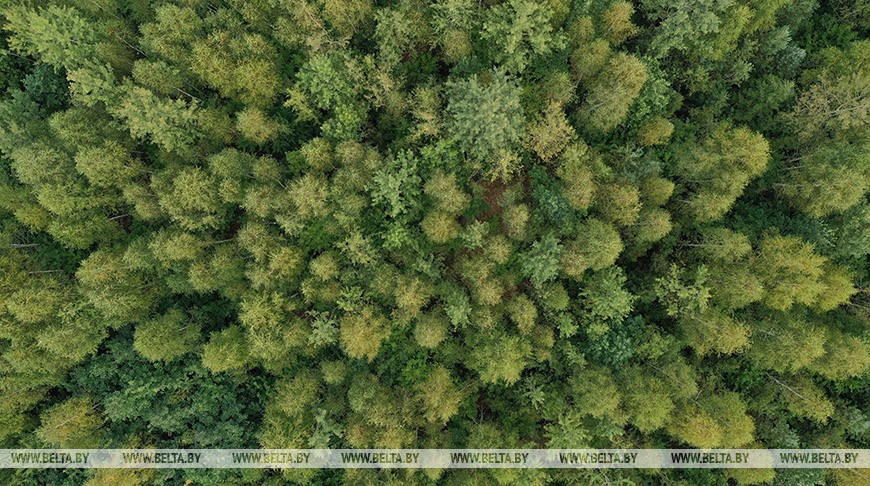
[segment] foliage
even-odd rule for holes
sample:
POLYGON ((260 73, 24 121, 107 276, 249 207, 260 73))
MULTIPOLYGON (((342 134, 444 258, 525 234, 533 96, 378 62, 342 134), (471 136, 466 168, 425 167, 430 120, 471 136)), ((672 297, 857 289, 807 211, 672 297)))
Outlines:
MULTIPOLYGON (((0 439, 6 447, 323 447, 501 448, 524 447, 864 447, 868 443, 870 160, 867 1, 809 0, 469 1, 471 0, 99 1, 0 1, 0 439)), ((775 484, 858 484, 843 471, 700 470, 676 471, 446 470, 412 474, 367 470, 283 472, 180 469, 73 471, 0 471, 1 484, 775 484)))

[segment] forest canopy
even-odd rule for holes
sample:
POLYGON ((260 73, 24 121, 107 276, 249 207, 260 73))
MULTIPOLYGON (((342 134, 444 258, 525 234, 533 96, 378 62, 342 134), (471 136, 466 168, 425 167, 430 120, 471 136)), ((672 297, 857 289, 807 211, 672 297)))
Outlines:
MULTIPOLYGON (((870 4, 865 0, 60 0, 0 0, 0 448, 870 448, 870 4)), ((452 485, 867 485, 866 472, 845 469, 599 470, 352 470, 50 469, 0 471, 0 484, 452 485)))

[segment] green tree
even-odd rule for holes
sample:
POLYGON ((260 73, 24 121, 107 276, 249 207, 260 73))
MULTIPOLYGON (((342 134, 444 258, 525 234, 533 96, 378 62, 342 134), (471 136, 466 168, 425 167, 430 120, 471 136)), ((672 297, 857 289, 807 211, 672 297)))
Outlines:
POLYGON ((765 368, 781 373, 795 372, 806 367, 824 354, 824 346, 828 336, 823 330, 816 327, 811 321, 786 314, 775 314, 757 323, 752 336, 752 344, 747 353, 749 357, 765 368))
POLYGON ((687 51, 691 53, 700 51, 700 43, 713 37, 723 29, 723 20, 727 10, 735 3, 729 0, 717 0, 713 2, 707 2, 696 0, 684 0, 677 5, 673 5, 661 0, 644 0, 640 3, 642 9, 650 20, 659 24, 650 42, 650 49, 658 56, 663 56, 672 50, 687 51))
POLYGON ((68 69, 74 68, 86 63, 93 58, 95 45, 99 38, 98 29, 76 9, 71 7, 53 5, 43 9, 33 10, 23 6, 8 7, 3 10, 8 23, 5 28, 13 33, 8 42, 13 49, 38 56, 49 64, 68 69))
POLYGON ((760 244, 758 253, 753 262, 765 288, 764 303, 771 307, 780 310, 788 310, 796 303, 811 305, 823 289, 820 279, 823 274, 823 265, 826 259, 822 256, 815 254, 811 245, 795 237, 787 236, 772 236, 764 239, 760 244))
POLYGON ((667 383, 650 374, 646 373, 640 368, 636 366, 631 366, 622 371, 619 377, 625 410, 631 423, 643 432, 649 432, 659 429, 667 423, 675 409, 675 405, 667 388, 667 383))
POLYGON ((482 36, 490 47, 492 58, 508 72, 519 75, 536 57, 545 56, 564 47, 565 41, 558 32, 553 32, 553 26, 551 22, 552 12, 547 6, 524 0, 512 0, 495 6, 488 11, 483 23, 482 36))
POLYGON ((281 124, 275 120, 271 118, 260 109, 249 107, 237 114, 236 127, 241 134, 247 139, 257 144, 261 145, 273 140, 279 135, 283 128, 281 124))
POLYGON ((566 250, 562 253, 562 269, 568 275, 574 278, 580 278, 586 269, 599 270, 606 268, 614 264, 623 249, 623 245, 620 235, 613 225, 595 218, 590 218, 578 225, 577 230, 578 238, 574 241, 569 242, 566 246, 566 250))
POLYGON ((448 92, 447 123, 448 132, 465 153, 483 163, 490 162, 500 149, 510 151, 525 132, 520 101, 520 90, 506 74, 497 71, 447 83, 448 92))
POLYGON ((668 427, 669 432, 689 444, 699 448, 736 447, 743 446, 753 441, 753 435, 755 428, 752 418, 747 414, 747 407, 738 394, 733 392, 724 392, 720 394, 708 394, 696 401, 690 402, 678 408, 673 418, 673 424, 668 427))
POLYGON ((132 261, 128 261, 127 256, 118 249, 105 249, 93 252, 83 261, 76 272, 76 277, 82 294, 93 306, 107 317, 128 320, 134 320, 144 316, 154 306, 161 290, 155 281, 132 261))
POLYGON ((672 264, 667 274, 656 279, 655 292, 659 301, 665 306, 667 313, 671 316, 690 315, 700 313, 707 309, 710 296, 710 288, 706 286, 707 274, 707 267, 701 266, 692 271, 682 268, 676 264, 672 264))
POLYGON ((573 401, 573 405, 579 413, 591 415, 596 418, 609 417, 617 417, 620 400, 620 393, 613 376, 608 368, 598 367, 592 367, 575 372, 571 377, 569 383, 569 395, 573 401))
POLYGON ((595 317, 603 319, 615 319, 620 320, 628 316, 631 311, 636 297, 624 288, 627 278, 624 270, 616 266, 611 266, 593 273, 584 280, 585 285, 580 294, 587 309, 595 317))
POLYGON ((775 184, 782 194, 788 198, 799 209, 815 217, 822 217, 835 212, 841 212, 859 204, 870 187, 870 138, 866 141, 834 140, 814 148, 808 153, 792 159, 792 164, 783 169, 783 181, 775 184))
POLYGON ((410 1, 402 1, 394 8, 382 8, 376 15, 377 26, 374 33, 378 43, 380 59, 388 65, 396 65, 406 53, 417 44, 423 42, 430 36, 429 27, 417 5, 410 1))
POLYGON ((478 373, 484 382, 494 383, 503 382, 509 385, 516 383, 520 378, 522 372, 529 364, 532 348, 528 341, 520 336, 512 335, 500 330, 496 330, 488 333, 476 333, 471 336, 468 343, 469 352, 466 358, 466 365, 478 373))
POLYGON ((227 371, 238 371, 243 369, 248 365, 249 353, 249 347, 243 328, 238 325, 233 325, 218 332, 212 333, 202 351, 202 365, 215 373, 227 371))
POLYGON ((160 206, 175 220, 183 227, 190 230, 213 229, 221 226, 226 211, 226 207, 221 200, 220 189, 218 179, 204 168, 198 167, 185 167, 175 171, 168 171, 155 175, 152 180, 152 186, 159 198, 160 206))
POLYGON ((116 105, 111 107, 111 113, 115 116, 124 119, 130 130, 131 135, 139 139, 150 139, 167 151, 173 152, 184 153, 190 150, 198 135, 196 128, 196 103, 187 103, 180 100, 162 99, 147 89, 131 85, 123 86, 122 94, 116 105))
POLYGON ((45 443, 58 448, 79 449, 87 449, 96 448, 102 445, 103 435, 101 431, 104 421, 97 409, 98 405, 91 399, 87 397, 73 397, 50 408, 41 415, 41 425, 35 434, 45 443))
POLYGON ((546 235, 536 242, 532 244, 531 248, 522 256, 522 268, 524 273, 537 288, 558 276, 562 247, 557 238, 552 235, 546 235))
POLYGON ((237 32, 230 29, 213 29, 207 37, 199 39, 188 48, 190 55, 190 69, 206 82, 220 91, 224 97, 236 99, 247 105, 256 106, 267 106, 274 100, 281 87, 281 79, 278 66, 278 54, 276 50, 266 38, 259 34, 248 32, 237 32))
POLYGON ((452 417, 458 413, 463 397, 461 390, 453 383, 449 371, 441 365, 435 365, 426 379, 416 386, 417 397, 422 403, 426 420, 435 423, 446 424, 452 417))
POLYGON ((681 148, 680 155, 675 166, 675 170, 689 193, 684 196, 683 201, 686 212, 693 221, 708 222, 720 219, 729 209, 751 179, 761 174, 766 167, 769 157, 769 145, 763 136, 744 127, 733 127, 726 123, 722 123, 706 138, 696 144, 690 144, 681 148))
POLYGON ((160 317, 143 322, 136 327, 133 343, 134 348, 147 359, 151 361, 163 360, 168 362, 186 353, 193 351, 200 338, 200 326, 192 322, 180 309, 172 308, 160 317))
POLYGON ((138 161, 134 160, 128 149, 119 143, 110 140, 101 146, 84 148, 76 153, 75 160, 77 170, 86 177, 91 184, 106 187, 123 187, 131 183, 132 179, 145 173, 147 169, 138 161))
POLYGON ((631 184, 622 182, 598 186, 595 203, 596 212, 605 220, 620 226, 626 226, 634 224, 637 220, 641 209, 640 194, 638 188, 631 184))
POLYGON ((586 97, 580 108, 580 116, 593 132, 609 132, 615 128, 624 120, 633 101, 638 95, 648 76, 644 63, 635 57, 624 53, 617 53, 612 56, 588 85, 586 97))
POLYGON ((389 337, 390 329, 385 318, 377 313, 374 309, 367 307, 356 313, 344 315, 340 321, 340 342, 347 355, 354 358, 372 360, 377 356, 383 342, 389 337))

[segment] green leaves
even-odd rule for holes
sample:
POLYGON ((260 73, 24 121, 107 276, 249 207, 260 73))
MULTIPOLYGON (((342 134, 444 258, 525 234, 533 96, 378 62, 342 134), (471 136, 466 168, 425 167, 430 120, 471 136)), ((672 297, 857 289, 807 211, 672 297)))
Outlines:
POLYGON ((565 46, 565 41, 561 33, 553 32, 551 21, 552 13, 548 6, 525 0, 509 0, 490 9, 483 24, 483 38, 487 43, 494 60, 512 74, 522 73, 529 63, 539 57, 545 56, 565 46))
POLYGON ((132 136, 141 139, 149 138, 166 150, 172 152, 185 153, 190 149, 197 137, 195 126, 196 116, 196 103, 189 103, 179 100, 169 100, 160 98, 145 88, 129 85, 123 89, 117 104, 112 110, 114 115, 125 120, 132 136))
MULTIPOLYGON (((713 0, 506 1, 326 0, 199 2, 29 2, 4 2, 0 58, 0 288, 0 441, 11 447, 396 447, 424 448, 651 445, 657 447, 849 447, 866 440, 867 292, 870 223, 867 118, 867 40, 859 22, 867 16, 847 3, 713 0)), ((842 477, 788 477, 777 472, 686 474, 676 471, 570 474, 554 470, 427 471, 425 480, 390 472, 300 473, 279 479, 292 482, 496 484, 610 483, 844 482, 842 477)), ((228 483, 259 481, 262 477, 181 469, 155 475, 98 473, 92 483, 228 483)), ((53 472, 0 473, 0 482, 74 483, 81 477, 53 472)))
POLYGON ((159 201, 162 208, 183 227, 190 230, 213 229, 219 227, 223 222, 225 207, 220 195, 217 178, 201 167, 186 167, 175 172, 164 173, 157 177, 154 184, 158 190, 159 201))
POLYGON ((615 319, 620 320, 624 318, 631 312, 633 303, 636 297, 623 288, 627 278, 624 271, 620 267, 612 266, 591 274, 586 281, 586 284, 581 292, 584 304, 592 316, 601 319, 615 319))
POLYGON ((655 292, 659 300, 665 307, 668 315, 675 316, 698 313, 704 311, 707 307, 710 294, 710 289, 706 286, 707 274, 707 267, 701 266, 693 271, 681 268, 673 263, 665 276, 656 279, 655 292))
POLYGON ((24 52, 29 52, 40 57, 47 63, 60 68, 71 69, 78 68, 93 58, 95 44, 99 38, 96 26, 72 7, 52 6, 45 9, 31 10, 22 6, 5 9, 4 13, 9 23, 6 28, 15 34, 8 40, 11 48, 24 52))
POLYGON ((491 162, 492 157, 500 150, 510 151, 515 143, 519 141, 524 131, 524 124, 520 102, 520 91, 516 84, 502 72, 495 71, 480 76, 447 83, 448 92, 447 123, 449 134, 468 156, 480 163, 491 162))
POLYGON ((397 218, 409 212, 417 206, 417 199, 421 194, 421 185, 422 181, 417 172, 417 158, 412 152, 405 150, 395 154, 380 171, 376 173, 372 182, 372 194, 373 202, 386 206, 386 213, 389 218, 397 218))
POLYGON ((685 214, 697 222, 706 222, 715 221, 725 214, 752 178, 756 177, 763 172, 770 157, 770 146, 763 136, 744 127, 733 127, 726 122, 718 125, 711 135, 698 144, 688 145, 682 148, 674 169, 691 192, 689 197, 685 199, 685 214))
POLYGON ((95 403, 89 398, 84 397, 80 398, 72 398, 47 410, 41 417, 42 426, 37 432, 37 436, 45 443, 51 446, 62 448, 88 449, 98 447, 102 440, 102 435, 99 431, 103 424, 103 420, 100 416, 95 403))
POLYGON ((562 249, 558 239, 553 235, 546 235, 540 240, 532 244, 530 248, 523 256, 521 262, 522 269, 524 273, 536 287, 540 287, 545 283, 558 275, 560 267, 560 256, 562 249))
POLYGON ((159 318, 147 321, 137 326, 134 336, 133 346, 142 356, 151 361, 163 360, 168 362, 188 352, 193 351, 200 338, 200 326, 192 321, 181 310, 173 308, 159 318))

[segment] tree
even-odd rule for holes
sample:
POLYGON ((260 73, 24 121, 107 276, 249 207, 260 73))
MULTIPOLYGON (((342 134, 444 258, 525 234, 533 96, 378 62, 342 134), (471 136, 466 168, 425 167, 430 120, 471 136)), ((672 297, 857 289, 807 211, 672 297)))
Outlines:
POLYGON ((417 204, 417 200, 421 193, 421 179, 418 174, 417 166, 418 162, 414 154, 408 151, 402 151, 390 158, 388 164, 376 174, 373 180, 372 198, 375 203, 387 205, 389 217, 396 218, 403 214, 411 211, 417 204))
POLYGON ((190 54, 189 46, 199 39, 202 34, 204 23, 192 8, 179 6, 174 4, 164 4, 155 9, 155 17, 153 21, 142 25, 142 44, 147 51, 157 54, 167 60, 174 60, 180 55, 184 61, 190 54))
POLYGON ((560 260, 560 255, 562 248, 557 238, 552 235, 546 235, 536 242, 532 244, 531 248, 522 256, 522 266, 524 274, 529 278, 536 287, 539 287, 548 281, 553 279, 558 275, 560 260))
POLYGON ((674 403, 669 394, 665 383, 657 377, 645 373, 637 366, 626 367, 620 375, 621 384, 620 389, 622 393, 624 406, 632 424, 643 432, 650 432, 660 428, 667 423, 675 407, 674 403))
POLYGON ((385 319, 370 307, 365 307, 358 312, 344 315, 340 321, 340 340, 343 348, 348 356, 360 359, 364 358, 371 361, 376 357, 384 340, 389 337, 390 330, 385 319))
POLYGON ((202 350, 202 365, 215 373, 227 371, 236 371, 244 369, 248 364, 249 351, 244 329, 238 325, 232 325, 220 331, 212 334, 202 350))
POLYGON ((588 149, 585 145, 576 144, 568 147, 563 156, 563 160, 556 173, 561 182, 562 188, 562 193, 570 206, 577 211, 586 211, 593 202, 596 190, 593 171, 587 165, 583 159, 588 149))
POLYGON ((147 359, 151 361, 163 360, 168 362, 186 353, 193 351, 200 338, 200 326, 195 323, 189 322, 189 318, 180 309, 172 308, 160 317, 146 321, 136 327, 133 343, 134 348, 147 359))
POLYGON ((529 297, 524 294, 520 294, 508 304, 508 311, 511 318, 523 334, 528 334, 534 328, 536 319, 538 318, 538 311, 529 297))
POLYGON ((195 126, 197 113, 195 102, 189 104, 181 100, 161 99, 147 89, 131 85, 123 86, 121 97, 116 105, 111 107, 110 111, 114 116, 124 119, 133 137, 140 139, 149 138, 166 150, 172 152, 184 153, 190 150, 198 135, 195 126))
POLYGON ((701 356, 714 352, 718 354, 730 354, 740 351, 748 345, 749 341, 750 328, 744 323, 719 309, 711 308, 704 312, 697 314, 690 314, 679 321, 680 328, 686 342, 696 350, 701 356))
POLYGON ((122 188, 130 183, 134 177, 144 174, 146 171, 140 162, 134 160, 129 151, 122 144, 112 141, 108 141, 101 146, 84 148, 78 151, 75 157, 76 169, 87 178, 90 183, 97 186, 122 188))
POLYGON ((777 188, 799 209, 815 217, 821 217, 846 210, 858 204, 870 188, 870 141, 854 142, 847 140, 834 140, 814 148, 811 152, 791 160, 795 163, 785 168, 782 182, 776 184, 777 188))
POLYGON ((29 285, 11 292, 7 296, 5 300, 5 310, 10 314, 23 323, 32 324, 47 320, 56 316, 63 305, 67 303, 67 290, 60 281, 47 276, 41 280, 40 285, 29 285))
POLYGON ((247 139, 259 145, 264 144, 273 140, 277 137, 282 130, 282 125, 264 113, 261 109, 249 107, 237 114, 236 126, 239 132, 247 139))
POLYGON ((457 182, 457 178, 455 174, 446 174, 442 171, 438 170, 426 182, 424 186, 424 193, 435 200, 438 207, 445 212, 452 214, 457 214, 463 211, 469 203, 469 198, 461 189, 457 182))
POLYGON ((660 240, 669 234, 673 227, 671 220, 670 213, 660 208, 653 208, 651 209, 643 209, 639 212, 637 222, 633 223, 632 228, 636 241, 643 243, 650 243, 660 240))
POLYGON ((503 382, 509 385, 516 383, 520 378, 521 373, 529 364, 532 349, 529 343, 525 338, 507 333, 498 329, 487 333, 476 333, 472 334, 467 345, 469 349, 466 359, 467 366, 478 373, 484 382, 493 383, 503 382))
POLYGON ((820 279, 823 274, 823 266, 825 258, 814 253, 812 245, 790 236, 769 236, 760 243, 758 255, 752 260, 765 288, 764 302, 770 307, 780 310, 788 310, 796 303, 811 305, 823 289, 820 279))
POLYGON ((825 353, 807 365, 808 369, 825 377, 830 380, 843 380, 847 378, 860 376, 870 368, 870 358, 868 358, 868 344, 859 337, 832 330, 828 332, 828 336, 824 344, 825 353))
POLYGON ((704 40, 708 41, 722 30, 723 19, 727 9, 733 5, 729 0, 719 0, 712 2, 705 2, 697 0, 684 0, 677 5, 673 5, 661 0, 645 0, 641 2, 641 7, 651 21, 658 22, 658 27, 650 43, 650 48, 656 56, 661 57, 674 49, 694 53, 700 51, 699 44, 704 40))
POLYGON ((747 353, 749 357, 765 368, 781 373, 791 373, 796 372, 806 367, 825 353, 824 346, 828 336, 811 321, 804 319, 783 314, 775 314, 759 323, 752 336, 752 344, 747 353))
POLYGON ((436 243, 442 244, 447 243, 459 236, 460 231, 460 227, 453 216, 446 212, 440 211, 433 211, 424 218, 421 223, 421 227, 424 233, 431 240, 436 243))
POLYGON ((417 398, 422 402, 426 420, 435 423, 446 424, 452 416, 456 415, 463 398, 463 394, 452 381, 449 371, 441 365, 436 365, 429 373, 427 378, 416 387, 417 398))
POLYGON ((284 413, 294 418, 303 417, 311 413, 311 407, 315 405, 319 400, 322 393, 322 386, 315 372, 311 370, 305 370, 295 376, 286 378, 280 381, 276 386, 277 392, 271 404, 284 413))
POLYGON ((689 217, 698 222, 708 222, 717 220, 725 214, 752 178, 762 174, 769 159, 769 145, 763 136, 744 127, 733 127, 726 123, 721 123, 710 135, 698 144, 689 144, 682 148, 675 169, 685 187, 692 192, 683 200, 689 217))
POLYGON ((601 30, 603 35, 612 45, 616 45, 620 44, 637 32, 637 27, 631 23, 631 18, 635 11, 631 3, 622 0, 612 2, 608 8, 601 15, 601 30))
POLYGON ((867 122, 870 112, 867 105, 870 76, 860 68, 867 56, 861 52, 866 48, 866 41, 853 43, 848 50, 829 50, 827 59, 823 58, 816 69, 820 71, 812 85, 797 98, 795 107, 787 117, 790 124, 796 131, 799 140, 810 142, 836 135, 861 130, 861 126, 867 122))
POLYGON ((592 315, 602 319, 615 319, 620 320, 624 318, 631 312, 634 301, 636 297, 623 288, 627 278, 624 270, 616 266, 612 266, 593 273, 584 281, 586 285, 581 292, 584 304, 592 315))
POLYGON ((575 134, 573 127, 569 124, 560 104, 551 102, 546 109, 533 124, 528 127, 527 144, 544 162, 550 162, 565 150, 575 134))
POLYGON ((180 70, 164 61, 160 60, 139 59, 134 62, 132 70, 132 75, 137 84, 141 85, 155 93, 162 96, 171 96, 185 93, 185 80, 180 70))
POLYGON ((595 205, 596 210, 604 220, 609 221, 620 226, 626 226, 634 224, 637 220, 641 207, 639 189, 633 185, 626 183, 613 183, 600 186, 597 191, 595 205))
POLYGON ((657 116, 644 123, 638 128, 637 135, 639 142, 643 145, 648 146, 662 144, 666 142, 671 136, 674 130, 674 124, 661 116, 657 116))
POLYGON ((503 211, 502 218, 504 229, 508 236, 514 240, 521 241, 525 239, 527 225, 530 215, 528 206, 525 204, 518 204, 509 206, 503 211))
POLYGON ((618 414, 618 408, 620 404, 620 394, 610 370, 602 367, 592 367, 587 369, 578 371, 572 374, 569 383, 569 395, 578 412, 600 418, 609 416, 614 417, 618 414))
POLYGON ((160 293, 160 289, 141 268, 137 268, 133 262, 128 262, 120 249, 96 250, 82 261, 76 273, 81 292, 90 303, 107 317, 131 321, 145 316, 155 303, 160 293))
POLYGON ((665 307, 669 316, 693 315, 702 312, 707 309, 710 296, 710 288, 706 286, 707 270, 705 266, 700 266, 692 272, 675 264, 671 264, 670 268, 667 274, 656 279, 655 293, 660 301, 665 307))
POLYGON ((220 197, 219 183, 216 177, 205 169, 200 167, 186 167, 175 171, 165 172, 155 175, 152 181, 152 186, 159 198, 160 206, 175 220, 184 228, 189 230, 212 229, 219 227, 223 223, 226 207, 220 197))
POLYGON ((624 53, 618 53, 611 56, 607 62, 589 84, 586 97, 580 109, 580 116, 590 127, 593 132, 610 132, 624 120, 632 103, 639 93, 641 88, 647 80, 647 72, 644 63, 635 57, 624 53))
POLYGON ((658 176, 651 176, 644 179, 641 183, 640 190, 643 207, 650 208, 659 207, 665 205, 674 192, 675 184, 669 180, 658 176))
POLYGON ((695 248, 702 258, 706 260, 724 263, 735 263, 751 253, 753 249, 749 240, 744 234, 726 228, 718 227, 712 227, 707 229, 703 232, 699 243, 687 243, 682 246, 695 248))
POLYGON ((97 410, 98 405, 93 402, 89 397, 75 397, 55 405, 44 412, 40 418, 41 425, 36 434, 43 442, 55 447, 69 449, 89 449, 96 448, 102 445, 103 435, 100 429, 103 425, 103 419, 97 410))
POLYGON ((448 334, 448 326, 449 324, 447 316, 440 313, 425 313, 418 318, 414 331, 414 337, 417 344, 426 348, 434 349, 445 340, 448 334))
POLYGON ((426 306, 432 297, 433 289, 431 284, 425 280, 415 276, 406 275, 398 277, 397 281, 398 285, 394 294, 396 303, 397 311, 396 315, 404 319, 411 320, 417 317, 420 313, 422 308, 426 306))
POLYGON ((510 151, 514 144, 519 141, 524 132, 524 126, 520 101, 520 90, 504 72, 495 71, 475 77, 448 83, 447 129, 450 135, 464 152, 477 161, 487 163, 502 149, 510 151))
POLYGON ((342 51, 334 51, 329 54, 318 54, 313 56, 301 67, 296 76, 298 84, 285 105, 291 107, 303 118, 315 118, 319 114, 314 109, 324 111, 331 116, 321 127, 322 134, 328 139, 341 140, 355 140, 366 118, 365 106, 360 100, 363 91, 353 76, 353 70, 358 69, 357 61, 342 51))
POLYGON ((74 8, 54 5, 45 9, 33 10, 20 6, 3 9, 8 23, 6 29, 14 33, 9 40, 10 47, 19 51, 36 55, 49 64, 68 69, 72 69, 85 63, 94 57, 94 47, 99 38, 98 30, 74 8))
POLYGON ((376 15, 377 25, 375 29, 375 37, 378 43, 380 59, 389 66, 397 65, 406 52, 429 37, 429 26, 425 21, 420 10, 410 1, 401 2, 396 8, 383 8, 376 15))
POLYGON ((721 447, 740 447, 752 442, 755 428, 752 418, 747 413, 747 407, 738 394, 733 392, 723 392, 715 394, 708 394, 696 401, 687 403, 678 408, 673 418, 673 425, 669 426, 669 431, 676 436, 696 447, 707 449, 721 447))
POLYGON ((497 5, 489 10, 483 24, 483 37, 491 47, 494 61, 504 67, 507 72, 519 74, 537 57, 545 56, 565 46, 565 41, 558 33, 554 33, 551 22, 552 12, 547 6, 524 0, 511 0, 505 3, 497 5))
POLYGON ((780 399, 787 410, 796 416, 813 420, 819 423, 825 423, 834 411, 834 407, 823 390, 816 385, 809 377, 802 375, 786 378, 779 378, 768 374, 768 379, 775 385, 780 399))
POLYGON ((268 40, 259 34, 246 32, 235 32, 230 29, 213 29, 207 38, 200 38, 190 47, 190 69, 205 81, 219 90, 224 97, 237 99, 246 105, 259 107, 269 105, 276 96, 281 86, 281 80, 277 65, 278 53, 268 40))

